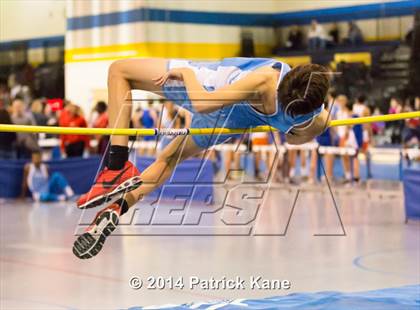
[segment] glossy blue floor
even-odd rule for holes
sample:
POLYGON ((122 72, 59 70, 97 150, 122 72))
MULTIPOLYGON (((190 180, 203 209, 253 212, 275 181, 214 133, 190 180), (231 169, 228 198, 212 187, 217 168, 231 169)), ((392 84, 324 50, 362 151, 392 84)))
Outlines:
POLYGON ((144 201, 123 217, 120 228, 107 241, 101 253, 89 260, 78 260, 71 251, 75 236, 94 215, 97 210, 81 211, 76 209, 73 203, 36 204, 28 201, 12 200, 0 202, 0 271, 0 309, 118 309, 136 306, 171 304, 232 298, 258 298, 282 295, 294 292, 309 292, 327 290, 351 292, 420 283, 420 226, 418 222, 405 223, 402 192, 399 186, 386 190, 373 191, 344 188, 334 192, 335 204, 326 186, 303 188, 285 187, 279 183, 267 189, 264 185, 231 185, 216 187, 216 199, 213 205, 188 205, 181 201, 144 201), (189 287, 190 276, 202 279, 233 279, 239 277, 247 281, 244 289, 206 289, 199 286, 189 287), (262 289, 248 285, 249 277, 260 277, 264 279, 290 281, 290 289, 262 289), (147 289, 149 275, 156 278, 160 276, 167 280, 164 289, 147 289), (143 287, 137 290, 130 288, 129 281, 135 275, 143 280, 143 287), (170 278, 175 281, 182 277, 185 286, 170 288, 170 278))

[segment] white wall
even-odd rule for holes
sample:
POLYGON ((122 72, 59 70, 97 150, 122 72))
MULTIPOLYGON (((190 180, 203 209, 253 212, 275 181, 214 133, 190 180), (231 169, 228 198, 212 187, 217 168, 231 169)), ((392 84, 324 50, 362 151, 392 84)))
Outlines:
POLYGON ((29 39, 52 36, 64 36, 66 28, 66 17, 65 10, 66 2, 62 0, 0 0, 0 42, 16 40, 29 39))
POLYGON ((377 3, 394 1, 396 0, 322 0, 318 1, 312 0, 224 0, 154 0, 144 0, 141 2, 150 7, 165 9, 182 10, 207 11, 222 12, 242 12, 253 13, 258 12, 265 13, 276 13, 297 11, 336 7, 360 5, 373 3, 377 3))

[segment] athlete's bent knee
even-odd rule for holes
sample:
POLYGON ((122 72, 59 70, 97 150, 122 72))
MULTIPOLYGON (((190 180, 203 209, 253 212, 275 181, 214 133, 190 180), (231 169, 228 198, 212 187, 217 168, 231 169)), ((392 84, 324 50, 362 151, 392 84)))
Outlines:
POLYGON ((124 60, 117 60, 113 62, 110 66, 108 70, 108 78, 116 77, 117 76, 124 77, 124 68, 126 60, 122 59, 124 60))

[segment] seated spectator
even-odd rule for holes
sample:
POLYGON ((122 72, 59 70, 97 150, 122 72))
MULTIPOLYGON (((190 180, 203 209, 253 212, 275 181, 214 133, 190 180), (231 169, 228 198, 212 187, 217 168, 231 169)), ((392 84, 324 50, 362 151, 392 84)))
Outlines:
POLYGON ((348 42, 352 45, 356 45, 364 42, 363 35, 361 30, 357 25, 357 24, 352 21, 348 23, 348 39, 347 37, 348 42))
POLYGON ((286 45, 287 48, 291 50, 298 50, 303 48, 303 34, 299 26, 295 25, 293 25, 290 30, 288 36, 288 38, 285 45, 286 45))
POLYGON ((22 185, 22 190, 21 197, 25 197, 28 189, 30 190, 32 197, 35 201, 40 201, 44 202, 51 201, 62 201, 74 197, 74 192, 67 181, 62 174, 55 172, 49 176, 48 166, 42 162, 41 153, 38 151, 32 153, 32 158, 31 162, 26 164, 24 168, 24 173, 22 185))
MULTIPOLYGON (((17 133, 17 158, 30 158, 32 152, 39 150, 38 141, 36 135, 31 133, 17 133)), ((11 115, 13 123, 17 125, 35 125, 35 121, 31 115, 25 111, 25 106, 24 102, 20 99, 15 99, 12 103, 12 115, 11 115)))
POLYGON ((0 109, 4 109, 8 107, 10 104, 10 94, 6 83, 0 82, 0 109))
MULTIPOLYGON (((420 146, 420 118, 409 119, 405 120, 405 124, 402 133, 402 141, 405 148, 414 148, 412 147, 419 148, 420 146)), ((420 97, 415 97, 413 104, 408 104, 402 111, 405 112, 420 111, 420 97)))
MULTIPOLYGON (((84 150, 88 146, 89 140, 88 136, 82 135, 61 135, 61 145, 67 157, 79 157, 83 156, 84 150)), ((80 107, 71 103, 66 105, 65 109, 61 112, 59 121, 59 125, 63 127, 87 127, 87 123, 85 119, 82 114, 80 107)))
POLYGON ((325 49, 326 43, 326 35, 323 26, 319 24, 316 20, 312 20, 310 28, 308 35, 308 45, 309 51, 314 51, 321 50, 325 49))
MULTIPOLYGON (((16 157, 16 151, 15 146, 17 139, 17 134, 14 132, 0 132, 0 159, 15 159, 16 157)), ((0 109, 0 124, 13 124, 10 115, 6 109, 0 109)))
POLYGON ((31 105, 31 109, 32 115, 34 119, 36 125, 41 126, 46 126, 48 121, 48 119, 46 115, 44 113, 45 104, 43 103, 41 99, 36 99, 32 101, 31 105))
MULTIPOLYGON (((388 130, 389 130, 391 138, 391 143, 394 144, 400 144, 402 141, 402 131, 404 126, 404 122, 402 119, 401 121, 397 121, 391 122, 386 125, 388 130)), ((401 113, 403 109, 402 101, 401 99, 396 97, 392 97, 390 100, 390 107, 388 113, 391 114, 401 113)))
POLYGON ((340 42, 340 31, 338 25, 338 23, 334 23, 328 34, 330 38, 330 41, 332 45, 337 46, 340 42))
MULTIPOLYGON (((98 101, 94 109, 97 114, 97 116, 93 122, 92 127, 97 128, 107 128, 108 126, 109 120, 107 110, 107 104, 103 101, 98 101)), ((106 150, 109 140, 109 136, 101 135, 99 135, 95 137, 98 143, 97 146, 97 153, 100 154, 104 154, 106 150)))

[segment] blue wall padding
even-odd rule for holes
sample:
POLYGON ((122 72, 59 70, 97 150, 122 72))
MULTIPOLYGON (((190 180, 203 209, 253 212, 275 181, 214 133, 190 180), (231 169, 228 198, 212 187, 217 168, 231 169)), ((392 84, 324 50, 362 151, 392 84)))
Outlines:
MULTIPOLYGON (((176 168, 175 173, 169 181, 165 183, 163 191, 161 188, 151 194, 150 198, 157 198, 161 194, 161 198, 170 200, 187 198, 194 201, 211 202, 213 199, 213 169, 211 161, 204 161, 197 159, 191 159, 182 163, 176 168)), ((51 173, 56 171, 61 173, 66 177, 76 194, 83 194, 89 190, 99 169, 101 157, 93 157, 57 160, 47 161, 51 173)), ((26 162, 25 160, 0 160, 0 197, 5 198, 14 198, 20 195, 23 173, 23 168, 26 162)), ((140 171, 142 171, 153 162, 153 158, 141 157, 137 157, 137 165, 140 171)))
MULTIPOLYGON (((76 194, 81 194, 87 192, 91 186, 97 173, 101 158, 94 156, 96 157, 82 158, 76 158, 59 160, 47 161, 46 163, 49 167, 50 174, 56 171, 62 173, 66 178, 76 194)), ((0 160, 0 197, 5 198, 12 198, 20 195, 23 175, 23 168, 27 160, 0 160)))
MULTIPOLYGON (((164 199, 173 200, 190 200, 211 203, 213 200, 213 179, 214 173, 212 163, 211 161, 204 161, 197 158, 193 158, 183 162, 176 167, 174 174, 162 187, 148 195, 149 198, 155 199, 159 197, 164 199)), ((137 157, 136 165, 139 169, 141 171, 145 170, 155 159, 151 157, 137 157)))
POLYGON ((405 208, 406 214, 406 219, 420 219, 420 169, 414 169, 410 168, 404 170, 403 175, 404 199, 405 208))

